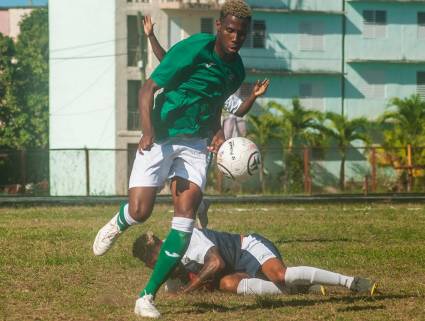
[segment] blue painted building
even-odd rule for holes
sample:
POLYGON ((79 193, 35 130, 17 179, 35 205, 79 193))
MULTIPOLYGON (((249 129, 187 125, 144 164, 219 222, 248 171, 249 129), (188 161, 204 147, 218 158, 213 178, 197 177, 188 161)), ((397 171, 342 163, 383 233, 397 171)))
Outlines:
MULTIPOLYGON (((106 159, 103 154, 108 153, 107 161, 99 162, 109 169, 106 177, 98 165, 90 165, 87 171, 77 155, 75 163, 61 161, 61 149, 76 148, 123 150, 134 148, 140 139, 140 127, 138 123, 137 94, 140 84, 140 66, 148 77, 158 63, 145 39, 140 46, 137 33, 137 12, 151 15, 156 23, 156 34, 161 44, 166 48, 194 33, 201 32, 214 33, 214 20, 218 17, 220 4, 225 0, 76 0, 71 3, 67 0, 49 0, 51 49, 50 128, 51 147, 57 149, 58 162, 52 156, 50 166, 52 195, 126 194, 128 174, 133 154, 90 151, 90 159, 106 159), (71 22, 74 16, 79 16, 78 28, 71 22), (69 176, 69 171, 74 171, 73 180, 69 176), (86 182, 90 173, 90 187, 86 182)), ((352 117, 363 116, 374 119, 384 111, 391 97, 405 97, 418 92, 425 98, 425 0, 247 0, 254 12, 249 36, 241 53, 247 72, 247 79, 239 91, 242 96, 248 93, 255 80, 268 77, 272 82, 266 96, 257 100, 262 106, 272 99, 290 108, 292 97, 299 97, 305 107, 321 111, 332 111, 352 117)), ((358 171, 350 168, 368 165, 358 154, 347 166, 347 175, 356 178, 358 171)), ((329 176, 337 177, 338 161, 331 158, 319 165, 328 171, 329 176)))

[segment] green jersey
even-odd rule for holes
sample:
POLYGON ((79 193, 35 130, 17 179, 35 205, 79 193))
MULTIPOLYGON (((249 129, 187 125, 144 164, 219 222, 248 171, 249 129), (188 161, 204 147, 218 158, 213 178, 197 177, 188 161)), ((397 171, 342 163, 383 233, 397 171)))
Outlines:
POLYGON ((155 131, 156 137, 160 139, 181 135, 205 138, 212 136, 214 126, 219 120, 221 109, 226 99, 240 87, 245 76, 244 66, 238 53, 231 62, 226 62, 221 59, 214 50, 216 36, 208 34, 196 34, 178 43, 169 50, 160 64, 150 76, 159 87, 165 89, 156 97, 152 120, 155 131))

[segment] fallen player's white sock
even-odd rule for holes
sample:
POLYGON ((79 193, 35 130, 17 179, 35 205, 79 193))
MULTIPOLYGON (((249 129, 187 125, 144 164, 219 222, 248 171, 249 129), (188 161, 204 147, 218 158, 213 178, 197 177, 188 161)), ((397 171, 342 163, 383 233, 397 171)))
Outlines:
POLYGON ((256 278, 251 278, 247 279, 242 279, 239 283, 237 289, 237 294, 250 295, 254 294, 255 295, 278 294, 282 294, 282 291, 272 282, 256 278))
POLYGON ((287 267, 285 275, 285 284, 290 285, 290 284, 297 285, 321 284, 322 285, 339 285, 344 287, 349 288, 354 278, 352 277, 312 267, 304 266, 300 266, 296 267, 287 267))

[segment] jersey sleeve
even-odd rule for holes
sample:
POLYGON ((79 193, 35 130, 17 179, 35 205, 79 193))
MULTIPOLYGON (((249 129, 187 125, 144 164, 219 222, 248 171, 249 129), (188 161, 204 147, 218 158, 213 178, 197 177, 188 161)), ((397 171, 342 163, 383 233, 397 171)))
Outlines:
POLYGON ((151 78, 158 86, 162 88, 166 88, 175 87, 181 80, 183 76, 189 69, 193 67, 193 63, 196 56, 197 51, 190 47, 190 43, 187 39, 182 41, 181 41, 172 47, 166 54, 161 62, 154 71, 151 76, 151 78))
POLYGON ((236 114, 235 113, 239 108, 243 101, 235 94, 233 94, 225 101, 224 106, 224 110, 232 114, 236 114))
POLYGON ((200 264, 204 264, 204 259, 207 252, 210 248, 215 246, 214 243, 209 240, 203 233, 196 229, 194 229, 192 235, 188 248, 182 260, 183 265, 184 263, 190 261, 194 261, 200 264))

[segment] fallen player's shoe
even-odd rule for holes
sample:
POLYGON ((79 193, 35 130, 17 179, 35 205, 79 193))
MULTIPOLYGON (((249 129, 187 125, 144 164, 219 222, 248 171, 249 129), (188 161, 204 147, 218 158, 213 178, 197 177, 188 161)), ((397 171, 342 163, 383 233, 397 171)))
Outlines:
POLYGON ((357 293, 364 294, 374 295, 377 289, 377 282, 365 278, 359 277, 354 277, 354 279, 350 287, 350 290, 357 293))

